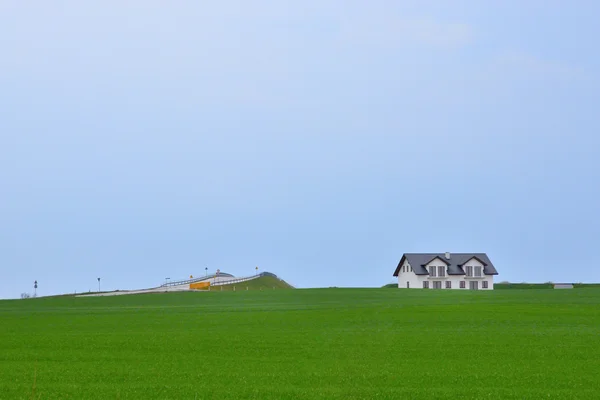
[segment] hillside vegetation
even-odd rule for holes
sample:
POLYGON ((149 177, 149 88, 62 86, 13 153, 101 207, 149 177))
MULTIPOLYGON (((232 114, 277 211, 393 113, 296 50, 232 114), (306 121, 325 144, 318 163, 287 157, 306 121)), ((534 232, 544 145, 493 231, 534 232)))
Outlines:
POLYGON ((595 399, 600 391, 598 352, 600 348, 600 289, 572 290, 514 290, 484 291, 384 290, 376 289, 327 289, 185 292, 104 297, 63 297, 0 301, 0 399, 277 399, 595 399))
POLYGON ((237 283, 228 285, 223 285, 211 287, 211 291, 233 291, 235 287, 235 291, 246 290, 262 290, 293 289, 293 287, 283 280, 272 276, 263 276, 258 278, 247 281, 237 283))

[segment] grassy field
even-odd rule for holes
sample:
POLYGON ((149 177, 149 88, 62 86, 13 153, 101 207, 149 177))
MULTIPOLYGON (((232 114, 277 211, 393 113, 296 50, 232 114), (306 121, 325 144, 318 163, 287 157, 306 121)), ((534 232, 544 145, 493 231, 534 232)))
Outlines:
POLYGON ((591 399, 600 397, 600 289, 561 290, 438 291, 367 289, 317 289, 156 294, 82 298, 68 297, 7 301, 0 301, 0 399, 467 399, 591 399))
MULTIPOLYGON (((498 290, 507 289, 554 289, 554 283, 494 283, 494 289, 498 290)), ((594 283, 574 283, 573 285, 575 289, 586 288, 600 288, 600 284, 594 283)))

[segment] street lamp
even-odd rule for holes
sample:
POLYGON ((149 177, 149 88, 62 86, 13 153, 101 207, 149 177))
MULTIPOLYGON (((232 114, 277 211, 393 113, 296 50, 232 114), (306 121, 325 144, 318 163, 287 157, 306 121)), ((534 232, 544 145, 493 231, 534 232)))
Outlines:
POLYGON ((98 282, 98 292, 102 291, 100 289, 100 284, 101 278, 99 277, 97 278, 98 282))
POLYGON ((258 266, 255 267, 256 273, 257 276, 258 274, 258 266))
POLYGON ((171 279, 168 277, 166 277, 165 280, 165 284, 168 285, 168 281, 171 279))
POLYGON ((208 271, 207 273, 208 269, 209 268, 205 267, 206 274, 206 278, 208 275, 208 271))
POLYGON ((34 297, 37 297, 37 290, 38 284, 37 280, 35 280, 34 285, 34 297))

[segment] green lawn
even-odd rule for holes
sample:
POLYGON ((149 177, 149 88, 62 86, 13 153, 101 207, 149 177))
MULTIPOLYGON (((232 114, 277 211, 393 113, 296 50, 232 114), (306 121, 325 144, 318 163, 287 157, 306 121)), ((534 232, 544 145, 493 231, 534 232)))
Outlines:
POLYGON ((441 291, 366 289, 325 289, 317 290, 266 290, 160 294, 82 298, 68 297, 7 301, 0 301, 0 399, 385 399, 543 399, 600 398, 600 289, 555 290, 441 291))

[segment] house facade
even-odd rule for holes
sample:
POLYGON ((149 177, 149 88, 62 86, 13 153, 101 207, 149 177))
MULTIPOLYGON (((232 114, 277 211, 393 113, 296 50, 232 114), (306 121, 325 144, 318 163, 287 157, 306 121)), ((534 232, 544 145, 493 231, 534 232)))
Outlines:
POLYGON ((445 289, 468 290, 493 290, 493 279, 498 273, 487 255, 482 253, 405 253, 402 257, 394 272, 393 276, 398 277, 398 287, 412 289, 445 289))

